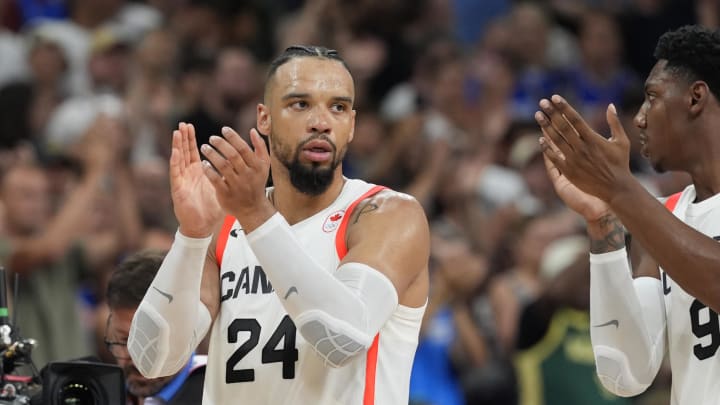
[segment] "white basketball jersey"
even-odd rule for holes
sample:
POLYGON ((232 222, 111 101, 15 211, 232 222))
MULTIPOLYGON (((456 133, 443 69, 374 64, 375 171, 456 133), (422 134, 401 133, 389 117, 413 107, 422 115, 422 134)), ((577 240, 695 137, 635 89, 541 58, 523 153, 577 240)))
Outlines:
MULTIPOLYGON (((668 350, 672 373, 672 405, 692 404, 697 405, 720 404, 720 356, 718 352, 720 345, 720 322, 717 314, 701 302, 686 292, 661 269, 661 279, 663 286, 667 319, 668 337, 668 350)), ((692 203, 696 196, 694 186, 690 185, 682 192, 673 211, 676 216, 695 229, 720 241, 720 194, 697 203, 692 203)))
MULTIPOLYGON (((287 313, 252 251, 238 222, 228 218, 218 240, 217 256, 220 260, 221 304, 219 314, 212 327, 203 399, 204 405, 223 405, 234 404, 253 405, 266 404, 359 405, 380 404, 395 405, 408 403, 410 373, 417 344, 421 321, 425 308, 411 308, 400 305, 380 331, 366 355, 359 355, 340 368, 325 367, 323 360, 304 339, 287 313)), ((359 202, 383 189, 359 180, 347 180, 337 199, 326 209, 292 226, 294 232, 309 254, 330 273, 335 271, 346 252, 345 231, 352 211, 359 202)))

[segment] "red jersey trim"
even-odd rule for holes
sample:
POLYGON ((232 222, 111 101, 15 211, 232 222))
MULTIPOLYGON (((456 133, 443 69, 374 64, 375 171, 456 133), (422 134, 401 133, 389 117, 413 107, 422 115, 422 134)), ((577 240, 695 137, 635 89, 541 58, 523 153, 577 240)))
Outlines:
POLYGON ((387 188, 383 186, 376 185, 369 190, 349 205, 347 209, 337 232, 335 241, 336 245, 336 251, 339 258, 342 261, 347 252, 346 237, 346 233, 349 220, 354 210, 359 203, 369 197, 387 188))
POLYGON ((673 212, 682 193, 678 192, 668 197, 665 202, 665 207, 671 212, 673 212))
POLYGON ((224 251, 226 247, 230 231, 235 221, 234 217, 228 214, 225 218, 219 234, 216 246, 215 257, 219 268, 221 268, 224 251))
POLYGON ((365 386, 363 398, 363 405, 371 405, 375 404, 375 390, 376 374, 379 340, 379 332, 375 337, 373 343, 367 353, 365 386))
MULTIPOLYGON (((363 399, 363 405, 373 405, 375 402, 375 391, 377 363, 379 340, 379 334, 377 334, 367 353, 365 383, 363 399)), ((341 261, 347 253, 346 234, 349 220, 354 210, 360 202, 373 195, 387 188, 385 187, 376 185, 362 195, 352 203, 348 207, 336 234, 336 252, 341 261)))

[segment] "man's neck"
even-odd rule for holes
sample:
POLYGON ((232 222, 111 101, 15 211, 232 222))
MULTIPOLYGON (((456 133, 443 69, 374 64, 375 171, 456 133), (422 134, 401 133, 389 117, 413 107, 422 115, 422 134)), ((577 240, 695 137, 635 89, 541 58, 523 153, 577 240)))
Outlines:
POLYGON ((703 125, 701 125, 688 131, 689 133, 698 134, 709 134, 706 136, 697 137, 695 153, 687 154, 694 156, 693 162, 690 166, 687 171, 690 175, 696 191, 696 202, 704 200, 720 193, 720 161, 716 158, 720 152, 720 142, 716 141, 715 125, 720 125, 720 123, 712 123, 708 122, 703 125))

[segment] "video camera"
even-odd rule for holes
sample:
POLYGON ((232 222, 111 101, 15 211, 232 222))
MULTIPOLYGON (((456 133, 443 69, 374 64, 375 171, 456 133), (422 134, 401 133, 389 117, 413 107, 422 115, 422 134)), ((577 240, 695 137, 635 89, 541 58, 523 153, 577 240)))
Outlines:
MULTIPOLYGON (((125 383, 122 370, 119 366, 84 360, 77 360, 65 362, 51 362, 39 373, 31 360, 32 349, 37 345, 35 339, 21 339, 10 321, 8 314, 5 269, 0 265, 0 405, 125 405, 125 383), (29 366, 32 375, 23 375, 15 373, 24 365, 29 366)), ((17 275, 15 281, 15 296, 17 296, 17 275)))

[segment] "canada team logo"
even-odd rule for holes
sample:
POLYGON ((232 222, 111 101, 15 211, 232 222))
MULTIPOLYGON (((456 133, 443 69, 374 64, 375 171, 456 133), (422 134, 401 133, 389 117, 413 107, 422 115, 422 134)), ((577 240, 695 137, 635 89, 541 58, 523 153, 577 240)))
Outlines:
POLYGON ((322 228, 324 232, 329 233, 335 231, 339 226, 344 215, 345 211, 344 210, 340 210, 332 213, 327 217, 323 224, 322 228))

